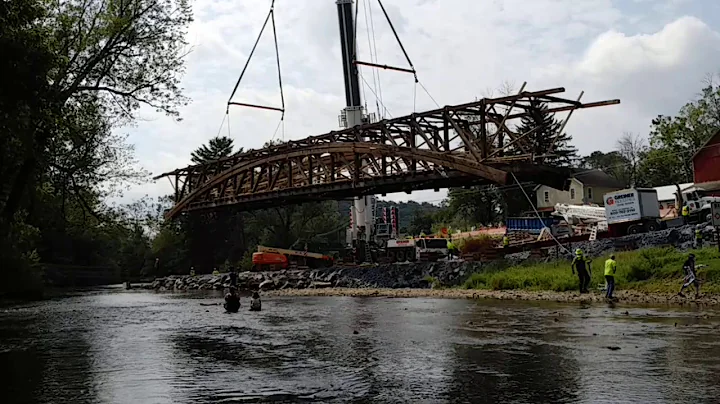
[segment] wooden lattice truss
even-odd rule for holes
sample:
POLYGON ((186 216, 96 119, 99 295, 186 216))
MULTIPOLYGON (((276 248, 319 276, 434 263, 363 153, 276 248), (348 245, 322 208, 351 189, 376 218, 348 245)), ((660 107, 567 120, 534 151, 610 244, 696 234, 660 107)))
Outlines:
POLYGON ((322 199, 336 199, 372 193, 387 193, 485 183, 505 184, 513 180, 509 172, 525 179, 558 187, 568 176, 568 172, 543 166, 542 160, 553 153, 554 142, 539 153, 532 141, 532 134, 537 128, 524 133, 514 133, 512 122, 530 114, 543 103, 550 113, 567 112, 560 134, 573 110, 618 104, 619 100, 584 103, 552 96, 565 91, 563 87, 533 92, 523 91, 525 85, 518 94, 499 98, 490 98, 369 124, 249 151, 204 164, 185 167, 156 177, 169 177, 174 188, 176 204, 166 215, 173 218, 183 211, 232 205, 245 210, 322 199))

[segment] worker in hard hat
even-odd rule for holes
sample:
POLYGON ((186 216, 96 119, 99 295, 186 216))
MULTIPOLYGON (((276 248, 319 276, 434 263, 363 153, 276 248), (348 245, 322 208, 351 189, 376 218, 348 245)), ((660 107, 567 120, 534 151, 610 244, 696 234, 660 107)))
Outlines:
POLYGON ((617 267, 617 264, 615 260, 615 255, 611 255, 609 259, 605 261, 604 275, 606 280, 607 285, 606 296, 607 299, 613 299, 612 295, 614 290, 615 284, 615 275, 617 267))
POLYGON ((695 247, 698 248, 703 248, 703 244, 702 225, 698 224, 696 227, 695 232, 695 247))
POLYGON ((588 293, 588 287, 590 283, 589 262, 584 255, 583 251, 580 249, 576 249, 574 258, 571 265, 573 276, 577 270, 577 272, 579 279, 579 285, 580 293, 588 293))
POLYGON ((454 244, 451 239, 447 239, 447 246, 449 258, 452 259, 456 256, 456 248, 454 244))

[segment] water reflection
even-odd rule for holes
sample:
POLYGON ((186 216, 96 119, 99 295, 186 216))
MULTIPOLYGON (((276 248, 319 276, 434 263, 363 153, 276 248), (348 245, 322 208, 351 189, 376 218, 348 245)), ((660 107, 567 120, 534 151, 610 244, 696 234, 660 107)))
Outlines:
POLYGON ((5 310, 0 319, 0 377, 3 381, 2 386, 9 391, 0 391, 4 403, 7 396, 11 402, 64 402, 87 403, 96 402, 95 391, 93 387, 93 374, 90 370, 92 360, 89 354, 92 348, 91 342, 88 338, 89 328, 86 324, 89 319, 88 313, 77 309, 78 299, 68 299, 64 301, 52 301, 40 306, 28 306, 5 310), (11 323, 5 320, 11 318, 11 323))
POLYGON ((0 311, 0 394, 4 402, 143 403, 212 403, 224 401, 401 402, 533 403, 540 402, 709 402, 720 394, 720 345, 716 337, 720 319, 717 312, 614 308, 607 306, 570 306, 514 302, 478 302, 458 300, 343 298, 265 299, 262 312, 223 313, 217 294, 161 294, 121 290, 93 293, 0 311))

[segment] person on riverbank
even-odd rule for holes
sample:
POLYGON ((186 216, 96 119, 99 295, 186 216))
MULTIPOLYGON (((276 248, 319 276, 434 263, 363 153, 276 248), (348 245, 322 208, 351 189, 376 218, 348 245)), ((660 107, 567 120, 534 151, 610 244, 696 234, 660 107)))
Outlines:
POLYGON ((695 248, 700 249, 703 247, 702 225, 698 224, 696 227, 695 232, 695 248))
POLYGON ((588 270, 589 262, 585 257, 581 249, 577 249, 575 253, 576 253, 571 265, 573 276, 577 270, 577 272, 579 279, 579 285, 580 293, 589 293, 588 288, 590 281, 590 275, 588 270))
POLYGON ((235 287, 229 287, 229 293, 225 295, 225 300, 224 307, 226 311, 234 313, 238 311, 240 307, 240 300, 239 296, 235 287))
POLYGON ((614 291, 615 283, 614 276, 616 272, 617 266, 615 259, 615 255, 611 255, 609 259, 605 261, 605 265, 604 274, 607 285, 606 296, 607 299, 614 299, 612 295, 614 291))
POLYGON ((448 255, 450 259, 451 259, 455 258, 458 254, 457 253, 457 249, 451 239, 448 239, 447 242, 448 255))
POLYGON ((250 311, 261 311, 261 302, 259 293, 256 290, 252 295, 250 306, 250 311))
POLYGON ((238 274, 235 269, 234 267, 232 268, 231 269, 229 274, 230 286, 232 287, 236 287, 237 285, 238 278, 238 274))
POLYGON ((695 298, 699 298, 700 282, 696 277, 695 262, 695 255, 691 253, 686 260, 683 265, 683 270, 685 274, 684 281, 683 285, 678 293, 679 296, 684 297, 683 290, 692 284, 695 288, 696 292, 695 298))

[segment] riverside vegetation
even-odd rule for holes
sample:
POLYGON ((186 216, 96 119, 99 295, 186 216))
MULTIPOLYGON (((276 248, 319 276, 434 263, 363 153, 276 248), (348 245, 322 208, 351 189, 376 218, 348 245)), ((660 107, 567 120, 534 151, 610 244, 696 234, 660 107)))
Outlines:
MULTIPOLYGON (((558 260, 550 262, 528 262, 504 268, 497 264, 482 266, 464 264, 460 269, 473 271, 464 282, 454 285, 450 282, 445 283, 447 273, 458 273, 454 270, 445 270, 435 276, 425 274, 424 283, 425 289, 395 288, 379 285, 362 288, 335 287, 276 290, 268 293, 272 295, 291 296, 339 296, 405 298, 418 297, 442 298, 481 299, 569 302, 604 302, 603 293, 593 292, 604 285, 603 269, 601 265, 610 254, 593 259, 594 268, 592 276, 591 294, 577 294, 578 278, 570 272, 570 260, 558 260)), ((676 295, 683 278, 682 265, 688 253, 671 247, 615 253, 619 268, 616 277, 617 288, 614 295, 623 303, 659 305, 692 303, 702 305, 720 305, 720 255, 715 248, 694 249, 698 264, 707 265, 697 271, 702 284, 701 298, 681 298, 676 295)))
MULTIPOLYGON (((617 290, 629 289, 650 293, 664 293, 677 292, 684 274, 682 268, 688 253, 669 247, 615 253, 618 267, 615 277, 617 290)), ((473 273, 461 286, 466 289, 549 291, 563 292, 578 289, 578 277, 572 274, 569 262, 565 260, 543 263, 525 263, 498 271, 473 273)), ((702 282, 701 293, 720 293, 720 255, 714 246, 692 251, 696 256, 696 263, 708 266, 698 269, 698 275, 702 282)), ((610 254, 593 259, 591 266, 592 270, 591 288, 604 282, 604 263, 610 254)))

